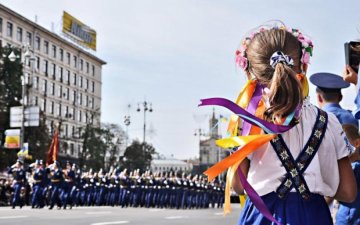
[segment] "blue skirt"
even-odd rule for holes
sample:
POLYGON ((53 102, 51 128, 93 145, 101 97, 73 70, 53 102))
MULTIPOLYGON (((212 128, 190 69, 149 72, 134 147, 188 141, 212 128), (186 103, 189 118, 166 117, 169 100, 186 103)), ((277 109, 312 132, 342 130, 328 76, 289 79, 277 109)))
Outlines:
MULTIPOLYGON (((323 196, 316 194, 312 194, 309 200, 305 200, 296 192, 290 192, 285 199, 279 198, 275 192, 273 192, 261 197, 275 219, 283 225, 331 225, 333 224, 329 208, 325 201, 323 196)), ((247 198, 244 208, 241 212, 239 223, 239 225, 275 225, 275 223, 271 222, 260 213, 251 202, 249 198, 247 198)))

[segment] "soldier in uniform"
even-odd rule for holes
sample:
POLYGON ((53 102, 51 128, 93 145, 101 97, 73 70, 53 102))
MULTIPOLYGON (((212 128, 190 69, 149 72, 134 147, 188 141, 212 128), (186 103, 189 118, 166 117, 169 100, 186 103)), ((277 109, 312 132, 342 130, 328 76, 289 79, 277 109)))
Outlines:
POLYGON ((71 162, 67 161, 66 164, 66 170, 63 171, 64 177, 65 178, 64 181, 65 181, 62 189, 61 197, 63 208, 66 209, 66 208, 69 203, 71 209, 73 205, 73 199, 71 195, 73 188, 75 184, 75 172, 72 168, 71 162))
POLYGON ((123 207, 128 207, 130 200, 130 181, 127 173, 127 169, 125 169, 120 173, 119 178, 120 185, 119 196, 119 205, 121 205, 123 207))
POLYGON ((33 164, 30 165, 30 169, 32 173, 33 184, 32 185, 32 195, 31 204, 32 208, 39 208, 43 205, 42 200, 43 202, 42 196, 44 181, 44 177, 46 174, 44 168, 43 169, 40 163, 40 160, 36 160, 33 164))
POLYGON ((344 81, 342 77, 335 74, 327 73, 317 73, 310 76, 310 81, 317 87, 316 91, 318 104, 324 111, 329 112, 335 114, 342 126, 343 125, 351 125, 358 128, 358 121, 354 117, 351 112, 342 108, 339 103, 340 103, 343 97, 341 93, 341 89, 349 87, 350 85, 348 82, 344 81))
POLYGON ((50 171, 51 190, 50 199, 50 205, 49 209, 52 210, 55 204, 57 205, 60 210, 61 206, 61 203, 60 194, 62 190, 62 183, 64 178, 63 177, 63 173, 60 167, 60 165, 58 161, 55 161, 55 162, 48 167, 48 168, 50 171))
POLYGON ((21 195, 21 190, 24 186, 26 182, 26 176, 25 171, 23 168, 23 163, 19 158, 16 163, 13 165, 11 167, 8 172, 9 174, 13 174, 14 179, 13 184, 14 190, 13 197, 11 203, 13 210, 17 204, 18 205, 19 205, 21 209, 23 205, 24 204, 22 199, 21 198, 20 193, 21 195))

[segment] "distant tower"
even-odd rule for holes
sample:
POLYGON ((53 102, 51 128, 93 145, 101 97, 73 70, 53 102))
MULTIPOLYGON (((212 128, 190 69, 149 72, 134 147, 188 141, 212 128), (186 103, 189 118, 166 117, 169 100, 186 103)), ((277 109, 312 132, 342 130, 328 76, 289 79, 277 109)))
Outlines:
POLYGON ((217 139, 219 137, 218 132, 218 119, 216 119, 215 114, 215 108, 213 108, 213 111, 212 118, 210 118, 209 123, 209 134, 211 139, 217 139))

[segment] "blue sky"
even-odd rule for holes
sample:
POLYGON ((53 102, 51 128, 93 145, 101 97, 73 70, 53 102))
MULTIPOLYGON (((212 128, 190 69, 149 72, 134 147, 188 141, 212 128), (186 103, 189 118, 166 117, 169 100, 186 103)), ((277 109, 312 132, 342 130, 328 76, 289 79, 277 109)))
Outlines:
MULTIPOLYGON (((49 29, 53 21, 56 32, 60 32, 62 11, 65 10, 96 30, 98 35, 96 55, 109 63, 103 67, 102 121, 123 124, 123 118, 128 113, 127 104, 133 105, 130 110, 131 122, 129 129, 130 138, 142 138, 143 114, 136 112, 137 103, 146 100, 153 103, 154 112, 147 114, 147 125, 154 130, 147 137, 147 141, 152 142, 158 152, 167 155, 173 155, 178 158, 186 158, 198 155, 198 137, 193 136, 196 128, 208 129, 207 115, 212 113, 212 108, 198 108, 199 99, 214 96, 235 99, 245 80, 243 73, 234 66, 234 53, 244 34, 249 30, 269 20, 278 19, 290 26, 299 28, 313 39, 315 47, 308 74, 325 71, 341 74, 344 64, 343 42, 360 38, 360 2, 355 0, 343 2, 334 0, 323 1, 317 0, 308 1, 280 0, 267 1, 255 0, 220 1, 210 0, 126 0, 106 0, 102 1, 88 0, 57 0, 0 0, 1 3, 32 20, 37 15, 38 23, 49 29)), ((345 97, 343 105, 351 109, 354 88, 352 87, 344 92, 345 97)), ((215 112, 229 115, 227 111, 217 108, 215 112)), ((314 97, 314 87, 310 93, 314 97)))

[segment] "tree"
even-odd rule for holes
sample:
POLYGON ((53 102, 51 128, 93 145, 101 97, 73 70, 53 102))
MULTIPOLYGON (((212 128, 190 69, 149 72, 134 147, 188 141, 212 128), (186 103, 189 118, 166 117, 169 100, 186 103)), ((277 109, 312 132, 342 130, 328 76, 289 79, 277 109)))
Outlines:
POLYGON ((130 170, 139 169, 142 171, 149 169, 150 163, 152 159, 152 155, 156 152, 154 147, 151 145, 147 143, 141 143, 137 140, 134 140, 131 145, 126 148, 124 155, 125 159, 124 162, 125 167, 129 169, 130 170))
POLYGON ((110 166, 115 166, 119 159, 123 154, 125 150, 125 145, 126 135, 124 131, 120 125, 111 123, 102 123, 101 126, 103 130, 103 138, 106 144, 107 148, 105 154, 104 160, 104 164, 110 166))
MULTIPOLYGON (((5 138, 4 134, 5 130, 10 128, 10 107, 17 106, 21 105, 20 100, 21 100, 22 92, 21 80, 22 72, 22 65, 20 59, 18 59, 14 62, 12 62, 7 58, 13 50, 10 46, 6 46, 2 48, 0 47, 0 138, 1 142, 0 151, 0 168, 4 168, 12 164, 16 159, 17 155, 15 154, 18 152, 12 149, 7 149, 3 148, 4 138, 5 138)), ((14 50, 15 54, 20 53, 15 48, 14 50)))
POLYGON ((40 123, 38 127, 26 127, 25 130, 25 139, 29 144, 29 153, 32 157, 34 159, 46 159, 46 155, 49 149, 49 148, 51 141, 51 137, 50 137, 48 128, 45 123, 45 116, 42 112, 40 115, 40 123))

